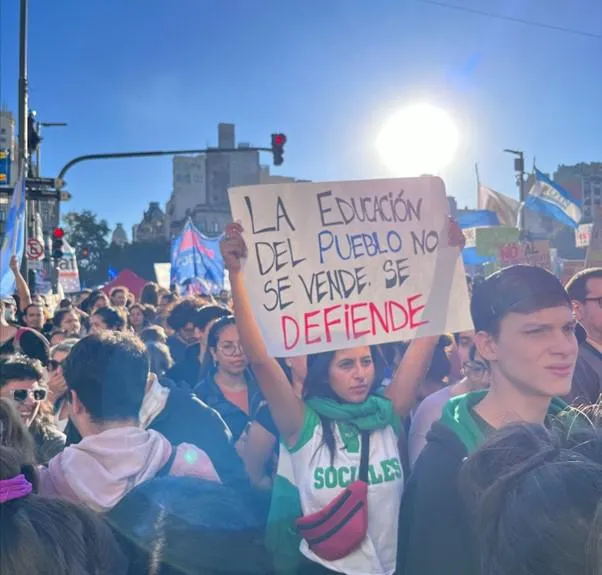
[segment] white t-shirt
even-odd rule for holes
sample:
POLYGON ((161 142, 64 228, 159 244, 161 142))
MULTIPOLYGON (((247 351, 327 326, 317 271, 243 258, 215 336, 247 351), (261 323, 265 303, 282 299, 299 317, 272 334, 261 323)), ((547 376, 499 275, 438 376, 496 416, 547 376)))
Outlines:
MULTIPOLYGON (((302 540, 299 551, 310 560, 323 565, 329 569, 351 575, 391 575, 396 568, 398 517, 403 488, 403 472, 398 447, 399 418, 392 413, 391 424, 383 429, 374 430, 370 435, 368 506, 368 525, 367 534, 360 547, 344 558, 334 561, 323 560, 310 550, 306 541, 302 540)), ((336 447, 334 462, 331 466, 329 449, 323 443, 323 428, 317 413, 306 405, 304 426, 297 444, 289 450, 294 474, 294 482, 299 492, 303 515, 309 515, 322 510, 350 484, 358 478, 360 462, 360 449, 352 453, 346 450, 337 425, 333 425, 336 447)))

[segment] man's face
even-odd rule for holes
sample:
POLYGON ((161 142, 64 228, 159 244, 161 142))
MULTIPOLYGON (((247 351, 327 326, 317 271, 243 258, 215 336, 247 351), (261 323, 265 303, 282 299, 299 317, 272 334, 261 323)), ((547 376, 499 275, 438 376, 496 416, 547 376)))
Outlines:
POLYGON ((458 333, 458 339, 457 344, 456 353, 458 357, 460 366, 465 364, 469 359, 470 350, 473 344, 474 336, 474 331, 467 331, 458 333))
POLYGON ((596 340, 602 333, 602 278, 592 278, 587 281, 586 290, 586 302, 576 302, 575 309, 577 318, 583 325, 588 334, 588 336, 596 340))
POLYGON ((24 423, 28 426, 32 423, 38 413, 41 401, 40 399, 42 395, 46 398, 46 390, 39 381, 30 379, 24 380, 9 380, 0 390, 0 397, 4 397, 12 400, 15 404, 24 423))
POLYGON ((490 362, 493 386, 497 380, 505 380, 524 393, 529 395, 553 397, 566 395, 570 391, 578 350, 577 340, 575 334, 575 323, 571 309, 567 305, 544 309, 528 314, 509 313, 501 322, 498 338, 482 332, 478 333, 475 340, 478 350, 482 357, 490 362))
POLYGON ((111 299, 112 305, 116 307, 125 307, 127 303, 127 297, 125 292, 121 290, 118 291, 113 293, 111 299))
POLYGON ((44 315, 42 306, 33 305, 28 308, 25 316, 25 320, 28 326, 33 329, 40 330, 44 327, 44 315))

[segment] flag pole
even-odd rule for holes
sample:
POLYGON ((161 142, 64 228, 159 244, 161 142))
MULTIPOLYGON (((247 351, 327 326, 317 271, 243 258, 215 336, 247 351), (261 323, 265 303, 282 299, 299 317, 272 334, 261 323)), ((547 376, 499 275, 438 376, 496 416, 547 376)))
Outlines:
POLYGON ((477 209, 481 209, 480 200, 480 192, 479 194, 480 186, 480 178, 478 162, 475 162, 475 174, 477 186, 477 209))

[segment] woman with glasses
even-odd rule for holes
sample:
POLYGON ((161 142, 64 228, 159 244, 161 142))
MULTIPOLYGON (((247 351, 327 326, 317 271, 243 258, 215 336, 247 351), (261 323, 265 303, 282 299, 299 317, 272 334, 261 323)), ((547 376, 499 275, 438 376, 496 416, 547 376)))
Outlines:
POLYGON ((34 439, 38 463, 45 464, 55 455, 62 451, 65 445, 65 435, 57 429, 52 420, 52 410, 48 402, 48 389, 44 383, 46 373, 40 362, 21 355, 5 356, 0 359, 0 396, 11 400, 15 405, 23 422, 29 429, 34 439))
POLYGON ((243 434, 263 400, 262 396, 248 367, 248 362, 241 344, 234 316, 226 316, 216 321, 210 329, 207 338, 207 347, 201 367, 202 379, 194 391, 200 398, 219 413, 230 428, 233 435, 234 441, 238 441, 243 434))
POLYGON ((489 369, 487 364, 478 354, 473 344, 470 349, 468 358, 462 365, 464 377, 457 383, 443 388, 424 399, 412 418, 409 435, 409 452, 410 464, 412 468, 426 444, 426 437, 433 423, 441 417, 443 406, 451 398, 482 389, 488 386, 489 369))

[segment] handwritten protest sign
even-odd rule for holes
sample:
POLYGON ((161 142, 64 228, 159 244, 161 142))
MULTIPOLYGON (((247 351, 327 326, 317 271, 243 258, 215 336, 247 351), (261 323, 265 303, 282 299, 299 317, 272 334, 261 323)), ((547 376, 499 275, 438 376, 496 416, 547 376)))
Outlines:
POLYGON ((552 269, 551 260, 550 244, 548 240, 538 240, 530 242, 517 242, 506 244, 500 248, 499 257, 500 263, 503 267, 520 264, 535 265, 550 270, 552 269))
POLYGON ((447 246, 447 203, 444 184, 438 177, 322 183, 304 183, 238 187, 228 190, 233 218, 242 223, 249 252, 244 273, 254 311, 271 356, 297 355, 471 329, 467 286, 459 248, 447 246))
POLYGON ((519 229, 514 227, 491 226, 493 227, 482 227, 476 229, 476 240, 475 244, 478 255, 485 257, 497 257, 501 246, 511 242, 515 242, 519 240, 519 229))
POLYGON ((591 238, 593 224, 591 223, 580 224, 575 233, 575 246, 581 248, 589 246, 591 238))

